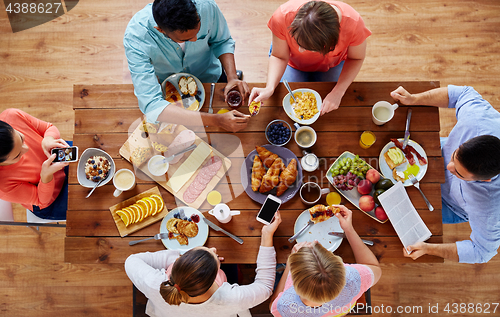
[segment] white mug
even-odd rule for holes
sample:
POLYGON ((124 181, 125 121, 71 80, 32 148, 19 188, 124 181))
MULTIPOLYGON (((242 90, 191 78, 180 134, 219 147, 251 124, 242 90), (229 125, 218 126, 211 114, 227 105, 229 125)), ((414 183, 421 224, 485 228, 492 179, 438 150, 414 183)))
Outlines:
POLYGON ((293 125, 297 128, 296 129, 294 137, 295 141, 300 148, 306 149, 312 147, 315 143, 317 139, 317 135, 314 129, 309 126, 301 126, 296 123, 293 125))
POLYGON ((228 223, 232 218, 232 216, 241 214, 240 213, 240 211, 234 210, 230 210, 228 206, 223 203, 219 203, 211 210, 207 212, 217 218, 218 221, 222 223, 228 223))
POLYGON ((397 103, 391 105, 389 102, 385 101, 378 101, 372 108, 372 118, 373 122, 377 125, 382 125, 386 123, 392 119, 394 115, 396 109, 399 107, 397 103))
POLYGON ((116 188, 116 189, 113 194, 116 198, 117 197, 124 191, 130 190, 130 189, 134 188, 135 184, 136 184, 135 177, 134 173, 130 170, 126 169, 119 169, 115 174, 113 178, 113 183, 116 188))
POLYGON ((305 182, 301 187, 299 193, 300 193, 300 197, 303 203, 310 205, 312 205, 318 202, 322 195, 326 194, 330 192, 330 188, 324 188, 322 189, 317 183, 311 182, 305 182), (317 192, 312 194, 316 197, 307 197, 306 193, 304 191, 306 187, 309 187, 315 191, 315 192, 317 192), (311 201, 307 199, 312 199, 311 201), (303 196, 305 195, 306 197, 303 196))

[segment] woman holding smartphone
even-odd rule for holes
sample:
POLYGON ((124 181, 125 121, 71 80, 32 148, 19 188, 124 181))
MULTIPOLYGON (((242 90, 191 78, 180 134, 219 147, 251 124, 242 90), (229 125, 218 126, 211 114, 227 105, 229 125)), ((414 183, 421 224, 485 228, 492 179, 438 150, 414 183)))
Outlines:
POLYGON ((53 163, 57 154, 49 154, 53 148, 70 146, 61 138, 58 128, 49 123, 38 119, 18 109, 8 109, 0 113, 0 180, 0 199, 15 203, 19 203, 24 207, 34 212, 37 216, 47 219, 61 220, 66 218, 67 202, 67 178, 64 169, 69 163, 53 163), (65 185, 66 189, 62 190, 65 185))
POLYGON ((134 284, 148 299, 146 314, 153 317, 167 316, 198 317, 210 317, 251 316, 248 309, 265 301, 272 293, 275 278, 276 254, 273 245, 273 237, 274 233, 281 222, 281 215, 277 212, 272 223, 262 227, 261 243, 257 259, 257 274, 252 284, 243 286, 226 283, 224 274, 220 269, 220 262, 222 258, 218 257, 215 248, 198 247, 190 250, 180 256, 179 251, 168 250, 151 253, 147 252, 132 255, 128 257, 125 263, 126 273, 134 284))

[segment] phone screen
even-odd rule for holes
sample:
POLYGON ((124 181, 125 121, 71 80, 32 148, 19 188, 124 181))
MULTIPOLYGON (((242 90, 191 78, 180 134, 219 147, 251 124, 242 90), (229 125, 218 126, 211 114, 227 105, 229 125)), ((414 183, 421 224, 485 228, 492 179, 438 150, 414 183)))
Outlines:
POLYGON ((56 157, 53 162, 73 162, 77 160, 78 158, 78 151, 77 147, 69 147, 67 148, 56 148, 52 149, 51 153, 54 154, 55 152, 56 156, 56 157))
POLYGON ((280 203, 271 199, 267 198, 259 213, 257 217, 260 218, 269 223, 271 222, 276 212, 279 208, 280 207, 280 203))

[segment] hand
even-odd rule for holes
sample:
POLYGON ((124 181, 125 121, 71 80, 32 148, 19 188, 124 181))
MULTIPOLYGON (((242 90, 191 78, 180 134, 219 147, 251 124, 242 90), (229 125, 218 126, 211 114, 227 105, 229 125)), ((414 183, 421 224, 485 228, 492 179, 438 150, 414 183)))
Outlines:
POLYGON ((326 97, 323 101, 320 115, 323 115, 331 111, 338 109, 342 98, 344 93, 340 93, 333 90, 326 97))
POLYGON ((262 229, 262 237, 266 236, 267 237, 272 237, 277 229, 282 220, 281 216, 279 211, 277 211, 274 217, 274 219, 272 223, 268 225, 264 225, 262 229))
POLYGON ((398 87, 398 88, 390 93, 391 97, 397 102, 399 102, 405 105, 410 105, 414 104, 415 99, 416 98, 401 86, 398 87))
POLYGON ((41 173, 40 171, 41 181, 44 183, 49 183, 53 178, 53 174, 58 171, 62 169, 69 164, 68 162, 62 163, 63 162, 52 163, 56 157, 56 154, 51 154, 48 159, 43 162, 42 164, 41 173))
POLYGON ((50 151, 54 148, 65 148, 70 146, 62 139, 55 139, 51 136, 47 136, 45 137, 44 137, 41 143, 41 146, 43 151, 47 157, 48 158, 51 156, 50 151))
POLYGON ((403 253, 405 257, 409 257, 415 260, 421 256, 427 254, 429 244, 424 242, 419 242, 415 244, 408 246, 408 250, 412 253, 408 254, 407 250, 403 249, 403 253))
POLYGON ((293 247, 291 251, 291 254, 293 254, 297 252, 297 251, 303 247, 308 247, 312 248, 318 241, 310 242, 305 241, 305 242, 296 243, 293 247))
POLYGON ((250 93, 250 90, 247 83, 244 81, 237 79, 229 80, 224 90, 224 94, 226 103, 227 103, 227 94, 236 87, 236 88, 240 93, 242 97, 242 104, 244 104, 246 99, 250 93))
POLYGON ((273 89, 267 88, 258 88, 254 87, 251 92, 249 99, 249 103, 251 103, 253 101, 259 102, 260 101, 264 101, 268 99, 273 95, 274 91, 273 89))
POLYGON ((222 114, 215 114, 221 118, 218 119, 220 127, 228 131, 232 132, 236 132, 246 128, 250 116, 235 110, 222 114))
POLYGON ((339 219, 339 222, 342 229, 346 232, 353 230, 354 230, 352 226, 352 211, 350 210, 346 207, 342 205, 334 205, 334 207, 336 207, 340 208, 340 212, 334 215, 339 219))

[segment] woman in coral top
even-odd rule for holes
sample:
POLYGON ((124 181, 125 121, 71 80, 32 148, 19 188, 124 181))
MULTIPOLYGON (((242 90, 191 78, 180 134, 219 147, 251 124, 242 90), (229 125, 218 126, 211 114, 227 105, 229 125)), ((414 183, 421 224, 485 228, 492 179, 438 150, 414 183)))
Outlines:
POLYGON ((60 138, 60 134, 57 128, 51 124, 38 119, 18 109, 7 109, 0 114, 0 199, 15 203, 19 203, 24 207, 34 212, 37 216, 48 219, 65 219, 66 208, 49 208, 57 199, 66 180, 66 174, 62 169, 69 163, 52 163, 56 156, 55 154, 50 154, 51 148, 62 147, 68 147, 67 143, 60 138))
POLYGON ((267 100, 272 95, 280 80, 286 79, 291 82, 331 81, 338 82, 324 99, 320 114, 324 114, 338 108, 345 92, 360 70, 365 57, 367 37, 371 35, 371 31, 367 29, 360 15, 349 5, 339 1, 327 0, 323 1, 291 0, 277 8, 267 25, 273 33, 272 44, 272 50, 269 62, 267 83, 265 88, 254 88, 250 96, 250 100, 261 101, 267 100))

